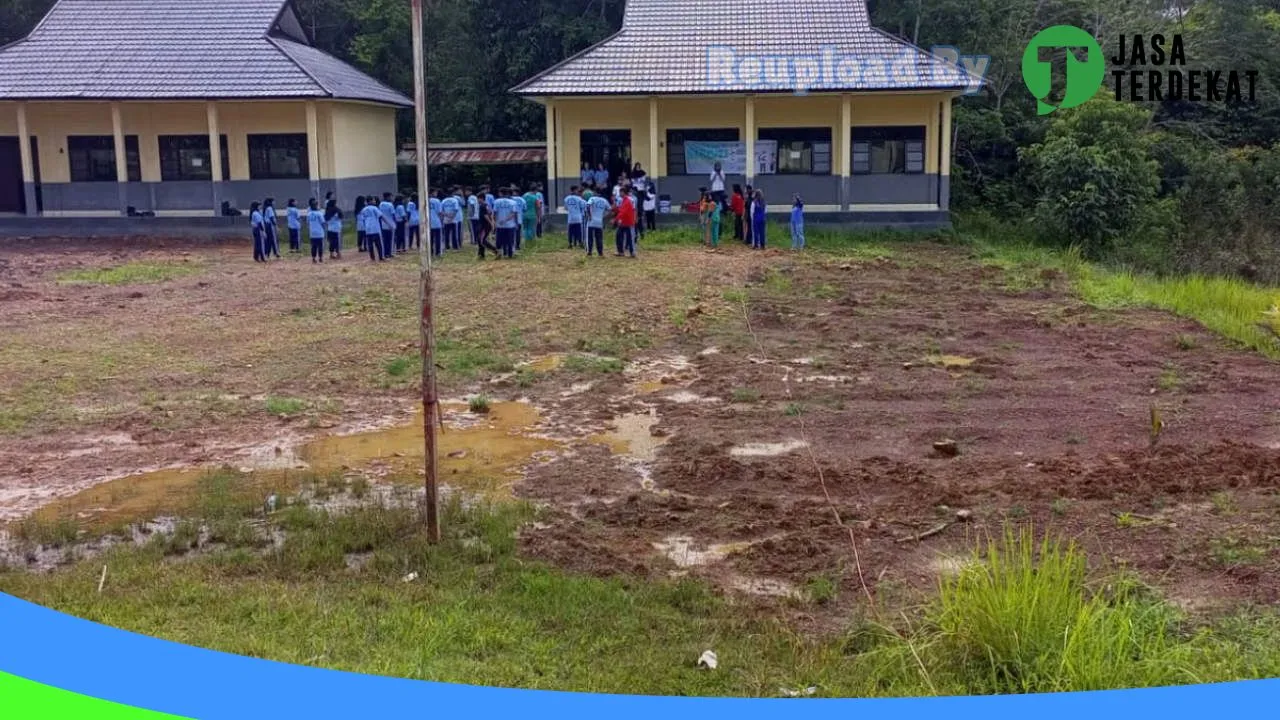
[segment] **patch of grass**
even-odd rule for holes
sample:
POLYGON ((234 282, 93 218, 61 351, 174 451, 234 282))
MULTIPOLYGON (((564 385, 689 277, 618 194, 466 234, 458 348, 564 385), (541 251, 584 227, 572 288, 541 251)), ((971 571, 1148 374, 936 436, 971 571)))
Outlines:
POLYGON ((793 289, 793 281, 789 276, 777 268, 771 267, 766 272, 763 282, 763 284, 767 291, 776 295, 786 295, 791 293, 793 289))
POLYGON ((1189 351, 1198 347, 1198 339, 1193 335, 1180 333, 1174 337, 1174 346, 1178 349, 1184 351, 1189 351))
POLYGON ((112 286, 161 283, 200 272, 200 266, 196 264, 129 262, 122 265, 106 268, 96 268, 73 270, 60 274, 57 279, 60 284, 85 285, 103 285, 112 286))
POLYGON ((566 357, 562 366, 567 371, 580 374, 619 374, 623 372, 625 366, 621 359, 577 354, 566 357))
POLYGON ((731 393, 731 399, 733 403, 748 404, 759 402, 761 398, 761 393, 757 390, 750 388, 734 388, 731 393))
POLYGON ((478 395, 471 398, 468 403, 470 412, 477 414, 487 414, 490 410, 490 402, 486 395, 478 395))
POLYGON ((1139 523, 1137 518, 1130 512, 1120 512, 1115 517, 1115 521, 1118 528, 1125 529, 1130 529, 1138 526, 1139 523))
POLYGON ((393 378, 403 378, 410 375, 411 371, 421 367, 421 360, 419 356, 414 355, 412 356, 407 355, 400 356, 388 361, 384 365, 384 369, 387 375, 393 378))
POLYGON ((1267 548, 1254 543, 1245 538, 1236 536, 1226 536, 1210 541, 1210 557, 1215 563, 1227 569, 1254 566, 1260 564, 1265 560, 1269 552, 1267 548))
POLYGON ((1214 494, 1211 498, 1211 503, 1216 514, 1221 515, 1232 515, 1238 512, 1238 507, 1234 495, 1228 491, 1222 491, 1214 494))
POLYGON ((722 295, 723 299, 727 302, 737 305, 744 303, 748 300, 748 294, 746 290, 742 288, 731 288, 723 290, 722 295))
POLYGON ((793 402, 787 405, 784 412, 787 417, 797 417, 805 413, 805 408, 802 404, 793 402))
POLYGON ((80 535, 80 526, 73 518, 63 517, 47 520, 36 517, 30 517, 15 524, 11 529, 14 538, 23 543, 40 546, 56 548, 74 544, 80 535))
POLYGON ((836 599, 838 592, 838 585, 834 579, 827 575, 818 575, 808 579, 804 586, 804 596, 809 602, 821 605, 828 604, 836 599))
POLYGON ((1158 380, 1158 385, 1159 389, 1165 392, 1172 392, 1177 390, 1182 384, 1182 379, 1176 367, 1167 366, 1162 372, 1158 380))
POLYGON ((1055 516, 1062 517, 1066 515, 1069 511, 1071 506, 1071 501, 1065 498, 1056 498, 1051 504, 1051 511, 1055 516))
POLYGON ((268 413, 275 415, 286 416, 299 414, 308 408, 309 404, 304 400, 296 398, 282 397, 273 397, 266 398, 265 407, 268 413))

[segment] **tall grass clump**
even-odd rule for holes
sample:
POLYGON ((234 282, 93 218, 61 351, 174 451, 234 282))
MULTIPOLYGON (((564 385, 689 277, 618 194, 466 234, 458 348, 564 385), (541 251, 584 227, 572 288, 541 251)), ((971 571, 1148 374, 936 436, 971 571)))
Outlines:
POLYGON ((1107 593, 1090 590, 1085 557, 1075 545, 1047 536, 1037 541, 1031 529, 1010 531, 976 552, 973 564, 941 584, 934 621, 936 636, 929 645, 942 674, 952 675, 971 691, 1004 694, 1078 691, 1150 686, 1176 682, 1179 676, 1169 659, 1174 645, 1172 609, 1163 603, 1147 600, 1123 584, 1107 593))

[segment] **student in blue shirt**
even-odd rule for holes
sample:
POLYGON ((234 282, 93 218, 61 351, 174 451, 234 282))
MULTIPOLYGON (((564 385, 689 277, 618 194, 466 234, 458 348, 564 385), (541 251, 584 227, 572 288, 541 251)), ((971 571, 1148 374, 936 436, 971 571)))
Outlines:
POLYGON ((381 229, 382 259, 387 260, 393 258, 395 254, 394 242, 397 225, 395 206, 392 201, 392 193, 384 192, 382 201, 379 205, 379 211, 381 215, 381 229))
POLYGON ((408 218, 408 214, 404 198, 397 195, 394 199, 393 203, 395 222, 395 233, 394 237, 395 245, 395 252, 398 254, 406 252, 408 218))
POLYGON ((358 221, 366 236, 366 245, 371 261, 379 261, 384 259, 382 252, 382 214, 377 204, 376 196, 369 195, 365 206, 358 217, 358 221))
POLYGON ((503 257, 509 258, 513 257, 519 231, 519 220, 520 215, 519 206, 511 196, 511 190, 504 187, 499 189, 499 196, 495 203, 494 215, 497 231, 497 246, 503 257))
POLYGON ((495 209, 495 204, 496 198, 487 185, 484 189, 485 202, 491 212, 495 209))
POLYGON ((793 250, 802 250, 805 245, 804 220, 804 202, 799 194, 795 194, 793 201, 793 205, 790 220, 793 250))
POLYGON ((545 219, 548 209, 546 206, 546 197, 542 190, 542 186, 539 184, 535 186, 535 195, 537 202, 537 215, 536 238, 543 238, 543 228, 545 219))
POLYGON ((593 184, 594 180, 594 173, 591 169, 588 163, 584 162, 582 165, 582 169, 580 175, 580 181, 583 187, 587 187, 593 184))
POLYGON ((342 212, 338 209, 337 200, 330 198, 327 202, 325 210, 325 219, 329 245, 330 258, 335 260, 341 259, 342 233, 342 212))
POLYGON ((357 196, 353 206, 353 217, 355 223, 357 242, 357 251, 362 254, 366 249, 365 245, 366 235, 364 225, 360 218, 367 204, 365 196, 357 196))
POLYGON ((751 236, 753 249, 764 249, 766 245, 766 211, 767 207, 762 190, 756 188, 752 202, 752 232, 751 236))
POLYGON ((609 180, 609 173, 605 168, 603 164, 598 164, 597 169, 594 174, 594 181, 598 191, 603 191, 607 189, 609 180))
POLYGON ((264 218, 258 202, 254 201, 250 206, 251 230, 252 231, 254 262, 266 262, 266 256, 264 248, 264 218))
POLYGON ((458 210, 453 217, 455 228, 453 235, 454 242, 453 249, 460 251, 465 233, 465 217, 466 199, 462 189, 455 186, 452 192, 452 196, 458 205, 458 210))
POLYGON ((313 198, 309 200, 307 216, 308 234, 310 241, 311 258, 313 263, 322 263, 326 231, 323 213, 319 209, 317 200, 313 198))
POLYGON ((428 200, 428 215, 430 250, 433 257, 441 257, 443 250, 443 245, 442 241, 443 227, 441 219, 441 209, 442 205, 441 198, 442 192, 438 191, 428 200))
POLYGON ((301 228, 300 213, 295 200, 291 198, 287 202, 286 216, 289 233, 290 252, 296 253, 300 251, 300 236, 301 228))
POLYGON ((570 250, 584 246, 584 215, 586 208, 586 203, 581 196, 579 185, 571 187, 569 195, 563 200, 567 215, 568 238, 570 250))
POLYGON ((461 216, 461 207, 456 196, 450 194, 444 197, 441 202, 442 237, 444 249, 449 250, 460 249, 460 242, 458 233, 461 226, 458 222, 461 216))
POLYGON ((407 247, 412 248, 421 248, 421 216, 419 206, 419 197, 417 193, 412 194, 406 207, 408 215, 408 230, 407 247))
POLYGON ((477 194, 473 191, 468 191, 467 196, 467 210, 466 214, 468 219, 471 232, 471 244, 478 245, 481 237, 480 222, 480 212, 479 210, 480 200, 477 194))
POLYGON ((609 201, 601 195, 593 195, 587 204, 588 214, 586 223, 588 256, 592 256, 593 248, 599 256, 603 258, 603 247, 604 225, 605 219, 611 208, 609 201))
POLYGON ((511 193, 511 198, 517 207, 519 215, 517 219, 517 228, 518 232, 514 244, 514 250, 518 251, 522 249, 522 243, 525 233, 525 226, 529 203, 527 199, 521 195, 518 188, 513 186, 510 191, 511 193))
POLYGON ((274 255, 278 260, 280 258, 279 251, 277 218, 274 206, 274 198, 265 198, 262 211, 264 222, 264 256, 274 255))

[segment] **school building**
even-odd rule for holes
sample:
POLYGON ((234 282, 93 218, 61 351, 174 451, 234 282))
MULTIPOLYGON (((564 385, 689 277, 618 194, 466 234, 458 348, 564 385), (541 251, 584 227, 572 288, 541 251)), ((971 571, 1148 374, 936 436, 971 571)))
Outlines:
POLYGON ((793 193, 801 193, 808 210, 843 214, 844 218, 945 223, 949 206, 953 100, 977 81, 958 66, 871 27, 865 0, 743 0, 727 4, 713 0, 628 0, 620 32, 515 87, 512 92, 546 106, 549 185, 558 199, 579 180, 583 166, 606 165, 612 179, 638 161, 674 206, 697 199, 698 188, 707 185, 711 161, 722 159, 729 183, 751 184, 763 190, 772 211, 790 207, 793 193))
POLYGON ((99 217, 129 215, 215 216, 226 206, 244 211, 253 200, 321 197, 331 190, 344 200, 370 191, 396 189, 396 112, 413 101, 314 47, 292 4, 286 0, 60 0, 26 38, 0 49, 0 214, 52 217, 99 217))

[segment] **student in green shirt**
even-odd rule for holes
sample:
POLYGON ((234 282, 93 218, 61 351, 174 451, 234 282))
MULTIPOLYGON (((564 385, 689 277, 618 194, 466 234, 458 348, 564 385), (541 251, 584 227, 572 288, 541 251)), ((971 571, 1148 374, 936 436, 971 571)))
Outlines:
POLYGON ((723 203, 719 202, 712 202, 709 214, 710 244, 713 249, 718 247, 721 230, 721 226, 723 203))

